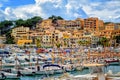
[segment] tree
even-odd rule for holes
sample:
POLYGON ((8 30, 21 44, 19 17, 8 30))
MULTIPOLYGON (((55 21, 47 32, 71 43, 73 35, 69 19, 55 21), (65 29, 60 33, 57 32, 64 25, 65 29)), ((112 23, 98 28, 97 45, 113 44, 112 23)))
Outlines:
POLYGON ((63 20, 63 18, 59 16, 52 15, 52 16, 47 19, 52 19, 53 26, 59 26, 57 21, 59 20, 63 20))
POLYGON ((16 27, 23 26, 25 26, 25 21, 23 19, 19 19, 15 21, 16 25, 16 27))
POLYGON ((13 25, 13 22, 11 21, 6 20, 1 22, 0 23, 0 28, 1 34, 4 34, 10 30, 12 25, 13 25))
POLYGON ((60 43, 56 43, 57 48, 60 48, 61 44, 60 43))
POLYGON ((79 44, 77 45, 83 45, 83 41, 81 40, 80 39, 77 43, 79 44))
POLYGON ((104 46, 104 47, 109 45, 109 40, 105 37, 104 37, 100 38, 100 40, 98 42, 99 44, 104 46))
POLYGON ((57 16, 58 21, 59 20, 63 20, 63 19, 61 16, 57 16))
POLYGON ((32 25, 27 27, 33 28, 36 27, 36 23, 39 23, 37 22, 42 21, 42 18, 38 16, 36 16, 32 18, 27 21, 28 22, 29 20, 31 24, 32 25))
POLYGON ((17 27, 21 26, 25 26, 31 28, 29 29, 34 29, 32 28, 36 27, 36 23, 43 20, 42 19, 42 18, 38 16, 36 16, 34 17, 26 20, 20 19, 16 20, 15 23, 16 21, 16 25, 17 27))
POLYGON ((40 48, 41 46, 40 39, 37 38, 36 40, 36 44, 37 48, 40 48))
POLYGON ((57 16, 53 15, 48 18, 49 19, 53 19, 51 20, 55 19, 59 20, 63 20, 64 19, 60 16, 57 16))
POLYGON ((119 35, 115 37, 116 41, 116 43, 120 43, 120 35, 119 35))
POLYGON ((6 42, 4 43, 9 44, 14 44, 15 42, 14 43, 14 38, 15 37, 11 36, 11 31, 10 31, 6 33, 6 42))

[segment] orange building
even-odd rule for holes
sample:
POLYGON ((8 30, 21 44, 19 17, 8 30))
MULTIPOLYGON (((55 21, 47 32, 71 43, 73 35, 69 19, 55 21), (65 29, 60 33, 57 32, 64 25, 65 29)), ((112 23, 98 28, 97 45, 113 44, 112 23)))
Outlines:
POLYGON ((91 18, 84 19, 84 28, 92 29, 95 30, 99 30, 100 27, 103 27, 103 21, 98 19, 99 18, 95 18, 91 17, 91 18))
POLYGON ((99 20, 98 22, 99 30, 104 30, 105 29, 103 20, 99 20))

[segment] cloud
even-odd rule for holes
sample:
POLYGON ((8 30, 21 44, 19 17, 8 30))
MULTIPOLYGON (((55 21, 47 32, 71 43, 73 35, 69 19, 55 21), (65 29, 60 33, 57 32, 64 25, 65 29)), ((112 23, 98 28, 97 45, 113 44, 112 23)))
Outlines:
MULTIPOLYGON (((119 6, 120 2, 119 0, 113 1, 115 0, 107 0, 103 2, 102 1, 100 2, 93 2, 88 4, 90 5, 84 5, 83 7, 84 11, 89 15, 87 16, 96 17, 101 17, 99 18, 105 21, 109 21, 113 20, 111 21, 116 22, 115 18, 113 18, 119 15, 118 13, 120 12, 120 4, 119 6), (111 18, 108 17, 111 16, 111 18)), ((119 22, 118 20, 117 22, 119 22)))
MULTIPOLYGON (((35 3, 33 4, 31 4, 20 6, 13 8, 9 6, 5 8, 5 10, 0 9, 0 18, 2 18, 1 20, 5 19, 9 20, 13 19, 12 20, 21 18, 24 19, 30 18, 34 16, 40 16, 44 18, 47 18, 52 15, 60 16, 64 18, 65 19, 74 19, 78 17, 82 18, 93 17, 98 17, 103 20, 108 21, 111 19, 113 20, 111 21, 117 21, 119 20, 115 17, 119 16, 120 12, 120 1, 118 0, 35 0, 35 3), (111 17, 111 18, 109 17, 110 15, 111 17)), ((0 0, 0 7, 4 6, 3 5, 1 2, 5 1, 4 0, 0 0)), ((9 0, 5 0, 8 1, 9 3, 9 0)))
POLYGON ((60 16, 66 19, 74 19, 78 17, 84 18, 88 16, 87 15, 83 10, 81 7, 82 6, 75 6, 79 4, 76 1, 72 0, 35 0, 35 4, 34 4, 19 6, 13 9, 12 7, 6 7, 4 11, 3 9, 2 11, 5 16, 4 15, 5 19, 9 20, 18 19, 20 18, 25 19, 35 16, 40 16, 44 18, 47 18, 52 15, 60 16), (71 5, 71 9, 70 7, 71 5))
POLYGON ((36 5, 24 5, 26 6, 21 6, 16 8, 16 9, 13 10, 13 14, 15 14, 17 19, 19 18, 26 19, 34 16, 38 16, 45 17, 43 13, 42 15, 42 11, 41 7, 40 7, 36 5))

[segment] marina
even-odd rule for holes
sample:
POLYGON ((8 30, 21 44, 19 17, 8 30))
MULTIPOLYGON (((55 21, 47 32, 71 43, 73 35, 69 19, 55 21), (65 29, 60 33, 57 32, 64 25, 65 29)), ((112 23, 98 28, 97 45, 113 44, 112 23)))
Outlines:
POLYGON ((0 80, 120 80, 120 0, 0 0, 0 80))
POLYGON ((14 48, 9 49, 10 54, 5 54, 1 56, 1 66, 0 64, 1 69, 0 74, 1 72, 1 79, 11 79, 30 80, 48 80, 46 79, 55 80, 64 80, 62 79, 68 80, 66 79, 75 80, 106 80, 106 78, 116 78, 114 77, 120 78, 120 74, 119 67, 120 64, 119 59, 119 53, 117 53, 111 54, 114 52, 106 51, 110 53, 108 56, 105 52, 103 52, 99 53, 95 51, 85 48, 78 49, 72 48, 74 49, 59 49, 59 51, 56 47, 56 49, 43 49, 45 48, 35 49, 36 48, 21 49, 16 47, 12 47, 14 48), (76 49, 76 53, 75 51, 76 49), (69 58, 66 58, 67 57, 69 58))

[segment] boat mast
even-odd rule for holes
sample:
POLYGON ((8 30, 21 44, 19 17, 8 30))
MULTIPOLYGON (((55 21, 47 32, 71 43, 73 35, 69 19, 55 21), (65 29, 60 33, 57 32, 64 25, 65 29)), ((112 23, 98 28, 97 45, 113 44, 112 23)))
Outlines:
POLYGON ((2 70, 2 57, 0 57, 0 70, 2 70))

